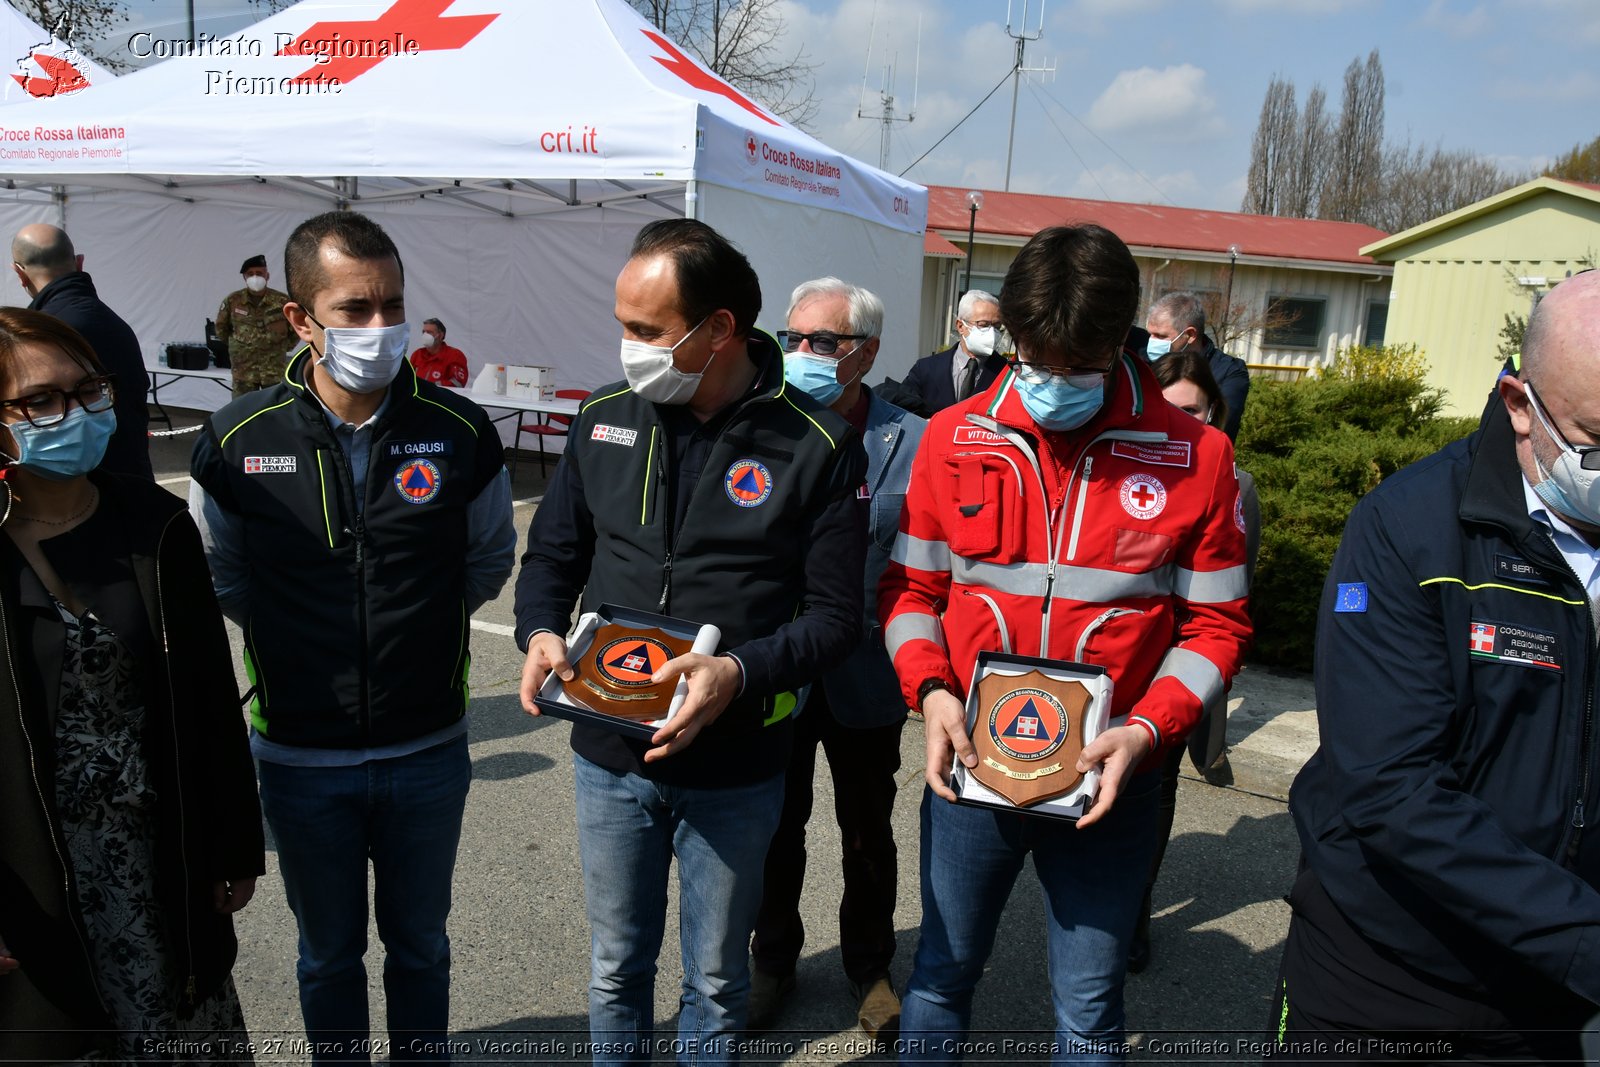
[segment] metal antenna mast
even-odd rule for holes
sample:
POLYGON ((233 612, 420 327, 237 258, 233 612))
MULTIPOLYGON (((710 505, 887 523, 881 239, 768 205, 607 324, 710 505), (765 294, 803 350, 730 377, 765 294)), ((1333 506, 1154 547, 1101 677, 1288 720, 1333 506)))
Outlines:
POLYGON ((1025 66, 1025 47, 1027 42, 1041 39, 1044 17, 1044 0, 1038 0, 1037 21, 1033 30, 1028 30, 1032 0, 1020 0, 1020 17, 1013 27, 1013 0, 1008 0, 1006 33, 1015 41, 1016 55, 1013 70, 1013 95, 1010 120, 1004 190, 1009 191, 1011 178, 1018 93, 1022 76, 1026 73, 1054 74, 1055 67, 1053 62, 1046 66, 1031 68, 1025 66))
MULTIPOLYGON (((867 71, 864 71, 861 103, 858 107, 857 118, 871 118, 881 123, 880 146, 878 168, 887 171, 890 152, 892 127, 895 122, 909 123, 914 121, 916 108, 917 83, 920 72, 920 45, 921 19, 919 15, 918 26, 917 71, 914 75, 913 99, 909 112, 903 117, 895 115, 895 98, 893 94, 895 66, 893 61, 885 63, 879 93, 881 108, 870 114, 865 103, 865 86, 867 71)), ((869 34, 868 64, 870 69, 872 42, 869 34)), ((875 33, 875 4, 873 20, 873 30, 875 33)))

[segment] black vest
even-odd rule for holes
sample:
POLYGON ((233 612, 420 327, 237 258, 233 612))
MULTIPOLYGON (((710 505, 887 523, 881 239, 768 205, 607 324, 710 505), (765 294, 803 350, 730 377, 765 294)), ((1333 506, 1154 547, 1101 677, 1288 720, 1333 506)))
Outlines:
POLYGON ((362 510, 355 509, 350 465, 319 404, 305 386, 310 350, 303 350, 291 364, 282 383, 229 404, 206 422, 192 460, 192 475, 240 523, 251 568, 245 666, 255 687, 252 722, 267 739, 285 744, 335 748, 371 747, 400 742, 440 729, 463 716, 467 703, 468 615, 464 597, 469 505, 504 466, 501 441, 479 406, 417 378, 405 362, 374 432, 362 510))
MULTIPOLYGON (((647 610, 721 628, 721 651, 769 635, 801 613, 804 591, 805 531, 837 494, 832 482, 848 448, 860 449, 855 431, 842 419, 784 381, 775 345, 754 334, 749 354, 762 366, 761 380, 772 384, 745 397, 717 435, 677 532, 673 534, 666 449, 656 407, 619 382, 596 390, 574 420, 565 460, 577 467, 594 525, 595 547, 581 610, 591 611, 606 603, 647 610)), ((699 770, 717 768, 715 781, 760 778, 786 764, 795 693, 743 693, 680 756, 646 767, 616 765, 617 746, 592 727, 574 729, 574 747, 585 757, 616 769, 644 770, 651 778, 686 778, 710 785, 699 770)))

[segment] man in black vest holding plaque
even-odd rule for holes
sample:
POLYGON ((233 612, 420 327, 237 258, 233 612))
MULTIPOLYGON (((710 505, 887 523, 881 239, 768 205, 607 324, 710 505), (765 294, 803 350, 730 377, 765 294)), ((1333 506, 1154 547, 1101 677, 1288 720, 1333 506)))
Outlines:
POLYGON ((858 435, 845 420, 786 383, 776 342, 753 328, 761 303, 759 283, 746 258, 703 222, 671 218, 644 226, 615 285, 625 381, 602 387, 579 409, 565 453, 532 523, 516 594, 516 640, 528 652, 520 696, 527 711, 549 671, 572 678, 564 636, 580 596, 584 612, 608 605, 649 611, 722 630, 718 655, 685 654, 662 665, 656 678, 687 677, 689 697, 647 743, 591 724, 573 727, 579 838, 593 948, 589 1014, 596 1062, 648 1062, 651 1050, 656 961, 664 931, 667 876, 675 857, 679 872, 683 974, 680 1061, 733 1062, 750 989, 746 949, 761 897, 763 860, 781 809, 797 690, 850 653, 860 639, 865 530, 857 495, 867 464, 858 435))

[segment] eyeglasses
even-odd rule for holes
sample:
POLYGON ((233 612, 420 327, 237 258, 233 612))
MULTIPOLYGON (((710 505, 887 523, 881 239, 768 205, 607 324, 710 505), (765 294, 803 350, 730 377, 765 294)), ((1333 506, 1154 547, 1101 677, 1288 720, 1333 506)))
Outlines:
POLYGON ((1555 443, 1580 457, 1580 466, 1586 470, 1600 470, 1600 445, 1576 446, 1569 443, 1542 411, 1542 406, 1535 395, 1532 382, 1527 380, 1524 384, 1524 390, 1537 417, 1555 443))
POLYGON ((786 351, 793 352, 798 350, 802 342, 808 342, 812 353, 821 356, 834 355, 838 350, 839 342, 848 340, 855 341, 865 340, 867 335, 839 334, 829 331, 819 331, 811 333, 804 333, 793 331, 780 331, 779 338, 786 351))
POLYGON ((90 413, 105 411, 113 406, 115 396, 113 379, 107 375, 86 378, 70 389, 42 390, 23 397, 0 401, 0 408, 16 410, 33 426, 43 428, 59 423, 66 417, 70 400, 90 413))
POLYGON ((1062 379, 1076 388, 1083 389, 1092 388, 1110 374, 1114 367, 1051 367, 1025 362, 1017 358, 1012 358, 1005 361, 1017 378, 1029 384, 1041 385, 1056 379, 1062 379))
POLYGON ((969 327, 980 329, 992 328, 999 329, 1004 325, 998 320, 960 320, 967 323, 969 327))

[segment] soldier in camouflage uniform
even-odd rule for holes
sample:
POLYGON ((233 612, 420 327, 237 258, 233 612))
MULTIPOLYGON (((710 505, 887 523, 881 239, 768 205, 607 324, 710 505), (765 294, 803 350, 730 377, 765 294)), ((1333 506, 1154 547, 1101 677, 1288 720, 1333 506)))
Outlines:
POLYGON ((289 299, 286 294, 267 287, 269 275, 264 255, 256 255, 244 261, 241 270, 246 286, 226 296, 216 316, 216 336, 228 342, 235 397, 275 384, 283 375, 287 353, 297 344, 282 310, 289 299))

